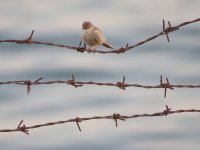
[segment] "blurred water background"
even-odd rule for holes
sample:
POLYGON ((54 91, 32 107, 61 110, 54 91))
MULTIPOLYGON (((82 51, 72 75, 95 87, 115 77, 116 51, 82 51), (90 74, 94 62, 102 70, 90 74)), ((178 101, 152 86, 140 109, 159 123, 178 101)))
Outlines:
MULTIPOLYGON (((120 81, 125 74, 127 83, 136 83, 148 85, 157 85, 161 74, 175 84, 200 84, 200 24, 196 23, 184 27, 177 31, 169 34, 171 42, 167 42, 166 36, 160 37, 135 49, 121 55, 111 54, 104 55, 98 54, 78 53, 67 49, 38 45, 19 45, 12 43, 0 43, 0 81, 15 80, 35 80, 42 76, 46 80, 64 80, 71 79, 71 74, 75 75, 76 80, 85 81, 114 82, 120 81)), ((84 20, 90 20, 103 31, 108 41, 114 48, 118 48, 128 43, 133 44, 162 31, 162 19, 170 20, 173 25, 199 18, 200 10, 200 0, 170 0, 166 1, 156 0, 125 0, 121 1, 107 0, 76 0, 72 1, 60 0, 56 1, 50 0, 39 1, 21 0, 0 0, 0 39, 23 39, 29 36, 32 30, 36 30, 32 39, 39 41, 45 41, 75 46, 79 44, 80 38, 81 25, 84 20)), ((114 112, 129 115, 140 113, 150 113, 162 111, 166 104, 174 109, 200 108, 200 99, 199 89, 178 89, 168 91, 167 98, 163 98, 163 89, 154 89, 128 88, 124 91, 114 87, 85 86, 77 89, 70 86, 58 84, 54 85, 48 85, 32 86, 31 94, 27 95, 25 86, 5 85, 0 86, 0 128, 15 128, 20 120, 24 119, 26 126, 77 117, 88 117, 98 115, 110 115, 114 112)), ((198 150, 200 146, 200 113, 186 113, 160 117, 131 119, 124 122, 119 122, 119 128, 114 127, 114 120, 94 120, 80 123, 83 132, 79 132, 75 123, 71 123, 35 129, 30 131, 30 137, 20 132, 10 133, 0 133, 0 149, 5 150, 62 150, 66 149, 101 150, 107 149, 124 150, 170 150, 198 150)), ((104 49, 102 46, 97 49, 104 49)))

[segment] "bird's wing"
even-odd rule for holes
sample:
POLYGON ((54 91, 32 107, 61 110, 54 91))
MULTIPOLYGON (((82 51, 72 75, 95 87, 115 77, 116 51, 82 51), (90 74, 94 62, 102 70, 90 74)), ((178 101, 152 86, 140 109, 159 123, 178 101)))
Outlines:
POLYGON ((93 36, 94 34, 93 38, 97 43, 102 44, 105 42, 105 38, 101 31, 101 30, 94 26, 93 34, 94 32, 93 36))

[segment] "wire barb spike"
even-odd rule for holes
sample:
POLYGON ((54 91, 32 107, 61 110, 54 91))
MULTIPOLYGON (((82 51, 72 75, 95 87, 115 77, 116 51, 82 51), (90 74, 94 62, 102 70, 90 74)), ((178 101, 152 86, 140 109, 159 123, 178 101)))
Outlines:
POLYGON ((81 129, 79 124, 81 121, 79 117, 78 117, 74 119, 80 132, 81 132, 81 129))
POLYGON ((116 86, 120 88, 121 89, 125 90, 126 85, 125 82, 125 76, 123 76, 123 81, 121 82, 117 82, 116 86))
POLYGON ((42 77, 38 78, 38 79, 33 82, 36 83, 44 79, 45 78, 42 77))
POLYGON ((79 84, 79 85, 76 84, 75 79, 73 73, 72 75, 72 80, 68 80, 67 83, 68 84, 69 84, 75 87, 76 88, 84 85, 79 84))
MULTIPOLYGON (((79 52, 83 53, 85 51, 86 47, 81 47, 82 45, 82 41, 80 41, 79 46, 77 48, 77 52, 79 52)), ((85 44, 85 43, 84 42, 84 44, 85 44)))
POLYGON ((163 32, 166 36, 167 37, 167 41, 170 42, 169 38, 168 33, 171 32, 171 28, 170 27, 166 28, 165 27, 165 20, 163 18, 163 32))
POLYGON ((163 113, 166 117, 169 113, 171 109, 172 108, 169 108, 166 104, 166 108, 163 112, 163 113))
POLYGON ((117 121, 118 119, 124 121, 126 120, 122 118, 120 114, 115 114, 114 112, 113 117, 113 118, 115 122, 116 127, 118 127, 118 122, 117 121))
POLYGON ((167 89, 175 90, 174 89, 170 83, 169 82, 168 78, 166 78, 166 83, 163 83, 162 76, 161 74, 160 77, 160 84, 161 88, 164 88, 164 96, 166 99, 167 89))
POLYGON ((29 130, 27 130, 27 128, 24 123, 22 126, 23 120, 21 120, 17 127, 17 131, 20 131, 28 135, 29 135, 29 130))
POLYGON ((33 29, 29 37, 25 40, 24 39, 24 43, 29 44, 33 43, 32 42, 32 38, 34 31, 33 29))
POLYGON ((32 81, 30 80, 26 80, 28 81, 24 81, 24 84, 27 85, 27 94, 29 94, 31 90, 32 81))

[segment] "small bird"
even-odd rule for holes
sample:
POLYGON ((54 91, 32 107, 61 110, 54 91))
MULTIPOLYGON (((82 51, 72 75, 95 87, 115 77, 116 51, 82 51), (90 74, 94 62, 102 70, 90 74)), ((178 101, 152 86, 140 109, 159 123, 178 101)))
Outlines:
POLYGON ((81 41, 88 45, 91 50, 96 50, 97 47, 101 45, 105 46, 105 47, 113 49, 107 42, 106 44, 106 40, 103 34, 100 29, 99 29, 90 22, 88 21, 84 21, 82 25, 82 31, 80 37, 81 37, 81 41))

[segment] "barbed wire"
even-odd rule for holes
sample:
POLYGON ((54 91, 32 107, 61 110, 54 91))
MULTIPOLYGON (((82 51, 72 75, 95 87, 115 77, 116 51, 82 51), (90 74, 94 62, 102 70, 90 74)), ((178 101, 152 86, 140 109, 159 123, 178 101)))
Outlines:
POLYGON ((11 81, 0 82, 0 85, 10 84, 25 85, 27 88, 27 94, 29 94, 31 90, 31 86, 34 85, 38 85, 45 84, 43 85, 54 84, 66 84, 74 86, 75 88, 86 85, 91 85, 104 86, 108 86, 117 87, 124 90, 128 87, 133 87, 150 89, 155 88, 153 89, 159 88, 163 88, 164 90, 164 97, 166 97, 167 89, 175 90, 173 89, 176 88, 200 88, 200 84, 196 85, 182 85, 170 84, 170 83, 167 77, 166 80, 166 82, 163 82, 163 78, 161 74, 160 77, 160 84, 158 85, 150 85, 132 84, 125 83, 125 76, 124 76, 122 81, 119 81, 115 83, 101 82, 97 82, 89 81, 85 82, 81 81, 76 81, 74 77, 74 75, 72 75, 72 80, 60 80, 44 81, 42 82, 43 77, 40 78, 34 81, 29 80, 25 80, 11 81))
POLYGON ((23 121, 22 119, 19 124, 18 123, 17 128, 11 129, 1 129, 0 132, 14 132, 19 131, 24 133, 28 135, 29 135, 29 130, 31 130, 37 128, 43 127, 50 126, 67 123, 71 122, 75 122, 80 132, 81 132, 80 122, 92 120, 106 119, 110 119, 115 121, 115 126, 118 127, 118 120, 120 120, 124 121, 128 119, 131 119, 141 117, 151 117, 162 116, 166 116, 172 114, 180 113, 193 112, 200 112, 200 109, 189 109, 171 110, 166 104, 166 109, 160 112, 153 113, 147 114, 149 113, 140 114, 136 114, 128 116, 119 114, 120 113, 114 113, 113 115, 103 116, 84 117, 80 118, 81 117, 77 117, 73 119, 71 119, 60 121, 51 122, 34 125, 30 126, 25 126, 27 125, 23 124, 22 125, 23 121))
POLYGON ((168 34, 177 30, 184 26, 192 23, 199 22, 200 20, 200 18, 197 18, 197 19, 190 21, 184 22, 176 26, 172 26, 169 20, 168 23, 168 27, 166 28, 165 20, 163 20, 162 25, 163 23, 163 27, 161 32, 144 40, 137 43, 133 45, 129 45, 128 43, 123 47, 113 50, 107 51, 97 50, 93 50, 86 48, 86 47, 85 43, 83 47, 82 46, 82 42, 80 42, 79 46, 68 46, 68 45, 52 43, 48 42, 44 42, 32 40, 32 35, 33 37, 34 29, 32 32, 30 36, 24 40, 0 40, 0 43, 5 43, 5 42, 9 43, 26 44, 38 44, 42 45, 53 46, 57 47, 70 49, 79 52, 84 53, 82 52, 94 53, 98 53, 102 54, 113 53, 117 54, 124 53, 134 48, 144 44, 150 41, 151 41, 156 38, 163 35, 166 35, 168 43, 169 42, 170 42, 169 36, 168 34))

